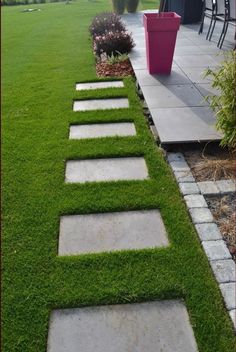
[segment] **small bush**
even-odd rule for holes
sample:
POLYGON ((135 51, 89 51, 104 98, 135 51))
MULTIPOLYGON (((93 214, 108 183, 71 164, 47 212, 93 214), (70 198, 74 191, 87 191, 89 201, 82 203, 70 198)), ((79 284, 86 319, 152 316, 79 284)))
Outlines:
POLYGON ((221 65, 219 69, 215 71, 210 69, 207 69, 206 76, 212 76, 212 87, 220 91, 220 96, 208 96, 207 99, 209 101, 212 108, 216 113, 217 121, 216 125, 217 129, 223 132, 223 137, 221 143, 222 146, 226 146, 231 149, 236 150, 236 64, 235 66, 236 58, 236 51, 231 51, 233 52, 229 52, 224 61, 221 65))
POLYGON ((120 16, 114 13, 110 12, 105 12, 95 16, 89 28, 90 33, 93 37, 105 34, 107 32, 112 31, 116 32, 117 31, 125 31, 125 27, 121 20, 120 16))
POLYGON ((117 56, 121 54, 125 54, 129 53, 134 46, 134 43, 132 38, 131 35, 124 31, 118 32, 114 32, 110 31, 103 35, 97 36, 94 39, 94 51, 96 55, 100 57, 102 54, 106 54, 106 56, 113 56, 111 55, 117 56))

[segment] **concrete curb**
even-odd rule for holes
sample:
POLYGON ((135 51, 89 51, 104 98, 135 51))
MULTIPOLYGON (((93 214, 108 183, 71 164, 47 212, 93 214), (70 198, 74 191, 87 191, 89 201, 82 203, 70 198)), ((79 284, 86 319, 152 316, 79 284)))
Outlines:
POLYGON ((229 251, 222 237, 219 229, 214 220, 210 210, 204 198, 204 195, 216 195, 229 194, 236 191, 236 183, 232 180, 197 182, 196 181, 182 153, 176 152, 178 153, 167 153, 167 159, 179 186, 180 190, 184 197, 185 202, 197 232, 204 251, 207 256, 214 275, 220 289, 228 312, 236 332, 236 298, 236 279, 235 264, 229 251))

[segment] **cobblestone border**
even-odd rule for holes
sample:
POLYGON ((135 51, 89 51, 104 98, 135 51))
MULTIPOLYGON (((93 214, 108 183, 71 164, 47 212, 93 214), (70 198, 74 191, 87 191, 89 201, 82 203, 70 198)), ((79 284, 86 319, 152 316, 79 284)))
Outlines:
POLYGON ((209 262, 222 294, 226 307, 233 322, 235 330, 236 332, 236 281, 235 264, 229 251, 222 237, 219 229, 214 220, 211 212, 205 200, 204 195, 216 195, 233 193, 236 189, 236 183, 232 180, 197 182, 196 181, 185 159, 183 154, 179 152, 175 153, 167 153, 167 159, 173 172, 185 201, 191 217, 194 224, 203 248, 208 258, 209 262))

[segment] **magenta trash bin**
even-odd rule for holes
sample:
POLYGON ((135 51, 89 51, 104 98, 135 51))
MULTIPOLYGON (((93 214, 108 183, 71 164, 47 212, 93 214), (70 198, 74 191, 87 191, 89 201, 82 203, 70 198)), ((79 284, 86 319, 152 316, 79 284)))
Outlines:
POLYGON ((164 12, 159 14, 157 13, 145 13, 143 18, 144 22, 146 45, 146 52, 147 64, 148 70, 150 74, 170 74, 172 65, 177 33, 179 29, 181 17, 173 12, 164 12))

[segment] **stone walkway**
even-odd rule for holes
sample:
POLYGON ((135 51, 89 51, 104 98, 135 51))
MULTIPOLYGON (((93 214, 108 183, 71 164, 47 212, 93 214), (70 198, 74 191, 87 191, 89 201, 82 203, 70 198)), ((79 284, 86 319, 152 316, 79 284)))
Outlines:
MULTIPOLYGON (((50 318, 47 352, 127 352, 131 351, 144 352, 197 352, 197 346, 184 302, 177 300, 130 304, 68 309, 57 309, 52 312, 50 318)), ((75 255, 89 253, 96 253, 108 251, 162 247, 169 245, 168 237, 160 213, 157 209, 150 210, 118 212, 110 213, 61 216, 60 225, 58 256, 75 255)), ((132 157, 80 160, 70 160, 66 162, 65 182, 74 183, 96 182, 118 180, 141 180, 149 178, 148 171, 144 157, 132 157)), ((135 127, 133 123, 121 124, 115 122, 111 123, 71 126, 69 139, 93 138, 118 135, 135 135, 135 127)), ((73 111, 85 111, 103 109, 129 108, 128 99, 107 99, 79 100, 74 102, 73 111)), ((107 83, 98 83, 76 84, 76 90, 86 89, 107 88, 107 83)), ((115 81, 114 83, 118 88, 124 83, 115 81)), ((113 85, 110 81, 109 87, 113 85)))
MULTIPOLYGON (((203 79, 203 73, 208 67, 215 68, 224 57, 222 51, 217 48, 216 44, 222 27, 218 22, 211 42, 205 40, 206 34, 198 35, 199 24, 189 25, 182 25, 178 33, 171 76, 153 75, 149 74, 146 67, 146 59, 145 40, 143 24, 143 13, 132 14, 123 15, 123 19, 128 29, 132 33, 136 46, 130 54, 130 58, 136 77, 153 120, 162 144, 173 144, 177 143, 215 141, 220 140, 221 136, 215 129, 215 117, 205 100, 205 96, 217 93, 211 87, 209 79, 203 79)), ((226 50, 233 49, 234 45, 233 40, 233 28, 229 27, 228 33, 223 48, 226 50)), ((208 27, 206 18, 205 32, 208 27)))

